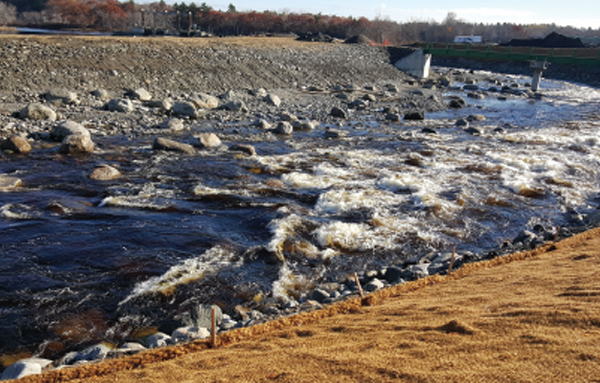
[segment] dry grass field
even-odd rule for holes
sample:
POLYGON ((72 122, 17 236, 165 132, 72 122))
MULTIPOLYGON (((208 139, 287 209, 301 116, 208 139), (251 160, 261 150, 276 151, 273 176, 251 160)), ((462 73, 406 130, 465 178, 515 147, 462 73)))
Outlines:
POLYGON ((563 382, 600 382, 600 229, 595 229, 563 241, 528 253, 520 253, 464 267, 448 277, 433 277, 384 290, 361 299, 357 298, 319 311, 287 318, 250 328, 228 332, 218 337, 219 347, 210 348, 206 341, 165 349, 149 351, 132 357, 25 378, 26 382, 210 382, 563 382))

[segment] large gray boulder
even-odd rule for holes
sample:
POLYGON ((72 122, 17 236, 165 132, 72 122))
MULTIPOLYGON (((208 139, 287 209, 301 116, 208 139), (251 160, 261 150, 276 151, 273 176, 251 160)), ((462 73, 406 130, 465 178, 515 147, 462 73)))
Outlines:
POLYGON ((281 105, 281 98, 276 95, 272 94, 268 94, 264 99, 265 102, 271 105, 278 107, 281 105))
POLYGON ((180 117, 186 117, 192 119, 196 119, 198 116, 196 108, 193 102, 184 101, 182 102, 177 102, 173 105, 172 110, 173 115, 180 117))
POLYGON ((194 135, 190 140, 190 144, 196 147, 205 149, 218 148, 223 144, 216 134, 212 133, 200 133, 202 134, 194 135))
POLYGON ((222 107, 226 110, 227 110, 238 113, 247 113, 250 111, 249 110, 243 101, 239 100, 235 100, 227 103, 222 107))
POLYGON ((176 132, 184 130, 184 125, 182 121, 178 118, 174 117, 173 118, 169 118, 158 125, 159 128, 163 129, 167 129, 173 132, 176 132))
POLYGON ((42 366, 40 364, 21 360, 12 364, 5 369, 1 376, 1 380, 6 380, 19 379, 26 376, 33 375, 41 374, 42 370, 42 366))
POLYGON ((210 332, 207 328, 194 326, 187 326, 185 327, 181 327, 174 331, 171 336, 174 342, 178 343, 185 342, 197 339, 205 339, 210 337, 210 332))
POLYGON ((291 123, 286 121, 280 121, 277 125, 273 130, 273 133, 281 135, 292 135, 294 130, 294 129, 291 123))
POLYGON ((145 89, 143 88, 139 88, 134 90, 130 90, 127 94, 130 98, 144 102, 145 101, 149 101, 152 99, 152 95, 145 89))
POLYGON ((112 99, 106 104, 106 108, 111 112, 130 113, 134 110, 134 108, 133 104, 130 99, 122 98, 115 98, 117 99, 112 99))
POLYGON ((219 99, 215 96, 210 95, 205 93, 194 93, 190 99, 194 104, 197 108, 204 109, 213 109, 219 107, 219 99))
POLYGON ((79 134, 73 134, 64 138, 58 151, 63 154, 80 154, 93 152, 95 146, 93 142, 90 137, 85 135, 79 134))
POLYGON ((80 135, 85 136, 89 138, 91 137, 89 130, 88 130, 80 124, 76 122, 72 121, 64 121, 54 126, 50 134, 51 138, 56 141, 63 141, 67 136, 72 135, 80 135))
POLYGON ((59 107, 65 105, 74 105, 79 103, 78 95, 74 92, 69 91, 65 89, 54 89, 45 93, 44 96, 47 102, 55 106, 59 107))
POLYGON ((28 105, 19 112, 19 116, 23 119, 38 120, 45 120, 56 121, 57 117, 56 113, 50 108, 42 104, 37 103, 33 103, 28 105))

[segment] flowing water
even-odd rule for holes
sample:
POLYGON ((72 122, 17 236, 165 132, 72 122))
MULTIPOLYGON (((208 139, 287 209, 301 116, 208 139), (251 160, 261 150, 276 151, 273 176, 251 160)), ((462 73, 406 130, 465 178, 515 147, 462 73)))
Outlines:
MULTIPOLYGON (((600 93, 591 88, 561 82, 543 81, 544 99, 534 101, 524 98, 470 100, 468 108, 430 113, 424 122, 382 123, 374 115, 358 118, 339 128, 349 132, 344 139, 324 139, 322 129, 294 134, 293 139, 253 142, 258 155, 250 157, 217 151, 199 152, 196 156, 157 153, 151 150, 152 137, 107 136, 94 138, 99 148, 92 157, 68 157, 56 155, 56 148, 43 147, 24 157, 0 156, 0 173, 21 178, 25 187, 0 193, 0 351, 13 351, 23 346, 36 351, 55 350, 92 339, 120 339, 138 328, 154 325, 157 317, 168 316, 190 302, 219 303, 227 309, 261 295, 284 300, 305 295, 315 284, 338 280, 349 273, 401 263, 409 256, 434 251, 447 251, 451 247, 478 252, 499 246, 522 230, 540 224, 553 228, 564 224, 564 214, 570 207, 586 212, 596 208, 600 173, 599 115, 600 93), (124 177, 116 181, 96 182, 86 177, 99 161, 118 165, 124 177), (472 136, 453 124, 456 119, 473 114, 484 114, 487 119, 477 125, 484 133, 472 136), (420 132, 425 126, 437 129, 437 135, 420 132)), ((511 77, 509 81, 524 82, 523 78, 511 77)))

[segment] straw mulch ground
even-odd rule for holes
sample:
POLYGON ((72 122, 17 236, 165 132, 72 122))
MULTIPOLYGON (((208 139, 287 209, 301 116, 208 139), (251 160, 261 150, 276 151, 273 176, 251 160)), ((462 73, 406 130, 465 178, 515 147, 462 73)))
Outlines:
POLYGON ((73 381, 84 382, 382 382, 600 382, 600 228, 533 252, 517 254, 465 267, 449 277, 434 277, 386 290, 362 299, 357 299, 313 313, 288 318, 261 326, 230 332, 219 337, 220 346, 210 350, 206 341, 164 350, 154 350, 128 358, 24 379, 39 382, 73 381))

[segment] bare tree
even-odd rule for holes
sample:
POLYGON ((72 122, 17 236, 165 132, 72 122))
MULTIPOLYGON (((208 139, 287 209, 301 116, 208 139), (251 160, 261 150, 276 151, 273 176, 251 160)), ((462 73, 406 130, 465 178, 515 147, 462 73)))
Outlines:
POLYGON ((4 2, 0 2, 0 25, 6 25, 15 23, 15 22, 17 18, 17 10, 15 6, 4 2))

